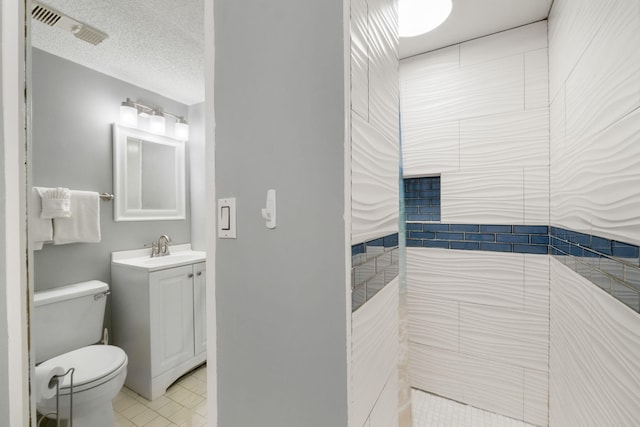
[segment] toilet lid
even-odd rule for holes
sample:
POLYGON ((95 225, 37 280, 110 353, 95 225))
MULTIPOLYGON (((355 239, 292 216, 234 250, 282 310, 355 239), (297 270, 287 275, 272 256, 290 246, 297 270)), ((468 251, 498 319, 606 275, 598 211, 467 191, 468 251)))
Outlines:
MULTIPOLYGON (((113 375, 118 373, 121 367, 127 363, 127 357, 124 351, 118 347, 107 345, 94 345, 85 347, 57 356, 42 363, 38 366, 45 367, 52 367, 60 366, 66 371, 71 368, 75 368, 73 375, 73 381, 74 391, 80 391, 100 384, 110 379, 113 375)), ((61 389, 69 388, 71 381, 71 374, 64 377, 61 389)))

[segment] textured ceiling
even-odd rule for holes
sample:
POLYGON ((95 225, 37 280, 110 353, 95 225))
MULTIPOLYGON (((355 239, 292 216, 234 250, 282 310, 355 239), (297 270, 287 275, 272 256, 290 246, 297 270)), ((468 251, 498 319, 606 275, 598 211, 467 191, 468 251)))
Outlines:
POLYGON ((416 37, 400 39, 400 59, 440 48, 542 20, 547 18, 553 0, 453 0, 452 12, 448 19, 439 27, 429 33, 416 37))
POLYGON ((76 19, 107 33, 110 37, 96 47, 78 39, 68 32, 33 21, 32 26, 32 45, 37 48, 189 105, 204 101, 204 0, 43 0, 42 3, 76 19))
MULTIPOLYGON (((95 47, 74 37, 71 33, 34 21, 32 27, 32 46, 189 105, 204 101, 204 0, 43 0, 44 4, 107 33, 109 38, 95 47)), ((546 18, 553 0, 453 0, 453 10, 451 16, 441 27, 423 36, 400 39, 400 57, 403 58, 519 26, 546 18)))

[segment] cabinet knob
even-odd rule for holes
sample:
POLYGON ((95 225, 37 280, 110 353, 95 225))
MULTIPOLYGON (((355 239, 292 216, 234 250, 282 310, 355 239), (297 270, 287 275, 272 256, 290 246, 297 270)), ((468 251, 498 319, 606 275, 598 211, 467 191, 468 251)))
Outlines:
POLYGON ((189 275, 188 273, 188 278, 193 278, 194 276, 191 272, 189 275))
POLYGON ((202 272, 198 272, 197 275, 197 276, 201 276, 202 274, 202 272))

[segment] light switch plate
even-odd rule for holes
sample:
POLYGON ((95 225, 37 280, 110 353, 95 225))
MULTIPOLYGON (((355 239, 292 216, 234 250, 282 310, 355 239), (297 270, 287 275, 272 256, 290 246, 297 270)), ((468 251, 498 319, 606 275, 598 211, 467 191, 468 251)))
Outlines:
POLYGON ((217 212, 217 220, 218 238, 227 238, 236 239, 236 198, 224 198, 222 199, 218 199, 217 212))

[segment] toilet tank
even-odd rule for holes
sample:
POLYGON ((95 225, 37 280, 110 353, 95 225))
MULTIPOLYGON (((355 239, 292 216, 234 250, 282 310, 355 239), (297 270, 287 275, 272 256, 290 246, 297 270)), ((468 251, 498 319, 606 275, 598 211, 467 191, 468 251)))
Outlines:
POLYGON ((31 326, 36 364, 40 362, 70 351, 96 343, 101 340, 106 302, 106 294, 109 288, 107 284, 98 280, 93 280, 34 293, 34 309, 31 326))

